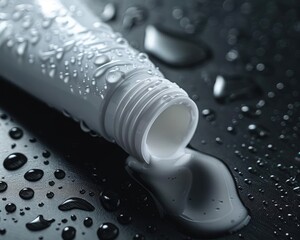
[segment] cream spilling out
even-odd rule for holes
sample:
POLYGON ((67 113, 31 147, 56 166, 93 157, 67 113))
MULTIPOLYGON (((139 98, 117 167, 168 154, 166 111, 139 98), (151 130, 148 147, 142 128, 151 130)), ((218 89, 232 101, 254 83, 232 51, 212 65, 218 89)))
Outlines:
POLYGON ((186 148, 185 152, 182 156, 167 163, 158 164, 157 162, 150 164, 143 163, 130 156, 127 160, 127 164, 126 169, 133 178, 145 188, 147 189, 155 201, 162 216, 168 216, 177 223, 182 230, 196 236, 209 237, 216 237, 232 233, 237 231, 249 223, 250 217, 247 210, 239 198, 233 178, 227 167, 218 159, 208 155, 186 148))

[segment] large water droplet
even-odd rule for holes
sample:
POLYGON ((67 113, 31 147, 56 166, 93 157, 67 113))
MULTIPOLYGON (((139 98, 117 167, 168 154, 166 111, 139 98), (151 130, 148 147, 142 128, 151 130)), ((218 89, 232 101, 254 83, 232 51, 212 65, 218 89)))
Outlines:
POLYGON ((27 158, 24 154, 20 153, 13 153, 8 156, 8 158, 7 156, 3 162, 3 165, 5 169, 10 170, 16 170, 20 168, 27 162, 27 158))
POLYGON ((68 211, 74 209, 78 209, 86 211, 94 211, 94 206, 90 204, 90 203, 83 199, 82 198, 72 197, 73 198, 69 198, 66 200, 61 204, 57 207, 62 211, 68 211))
POLYGON ((12 213, 15 212, 17 207, 16 206, 14 203, 8 203, 7 205, 6 203, 5 209, 8 213, 12 213))
POLYGON ((32 199, 34 195, 34 190, 30 188, 26 188, 28 187, 21 189, 19 193, 19 195, 22 199, 27 200, 32 199))
POLYGON ((71 226, 68 226, 64 228, 62 232, 62 238, 65 240, 71 240, 75 238, 76 234, 76 230, 75 228, 71 226))
POLYGON ((119 229, 112 223, 104 223, 98 228, 97 232, 98 238, 102 240, 111 240, 116 239, 119 233, 119 229))
POLYGON ((44 219, 43 215, 38 215, 35 219, 30 222, 26 223, 27 230, 28 229, 32 231, 39 231, 47 228, 56 220, 52 219, 48 220, 44 219))
POLYGON ((121 202, 119 196, 116 192, 110 191, 105 191, 100 194, 100 200, 102 205, 106 210, 110 211, 114 211, 118 209, 120 205, 121 202))
POLYGON ((63 179, 65 177, 66 173, 61 169, 56 169, 58 170, 55 170, 54 174, 55 178, 59 179, 63 179))
POLYGON ((177 36, 164 32, 153 26, 149 25, 146 29, 146 32, 144 44, 145 50, 167 64, 174 66, 186 66, 195 64, 201 62, 205 61, 209 56, 209 52, 207 47, 203 43, 199 42, 196 43, 185 39, 183 37, 177 36))
POLYGON ((17 140, 21 138, 22 138, 23 134, 23 130, 18 127, 13 127, 13 128, 9 130, 9 136, 13 139, 17 140))
POLYGON ((39 180, 43 177, 44 173, 43 170, 39 169, 32 169, 28 170, 24 175, 24 178, 28 181, 34 182, 39 180))

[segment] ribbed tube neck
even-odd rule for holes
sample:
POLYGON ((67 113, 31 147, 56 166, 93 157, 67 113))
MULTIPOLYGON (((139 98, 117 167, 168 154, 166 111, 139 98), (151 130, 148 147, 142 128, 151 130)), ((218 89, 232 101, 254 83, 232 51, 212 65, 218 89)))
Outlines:
POLYGON ((105 116, 105 127, 107 134, 127 152, 133 156, 148 163, 156 161, 173 159, 182 155, 185 147, 191 139, 197 126, 198 116, 198 111, 194 102, 190 99, 185 91, 170 81, 159 76, 150 76, 144 75, 142 79, 140 74, 139 77, 132 76, 124 80, 116 89, 109 102, 105 116))

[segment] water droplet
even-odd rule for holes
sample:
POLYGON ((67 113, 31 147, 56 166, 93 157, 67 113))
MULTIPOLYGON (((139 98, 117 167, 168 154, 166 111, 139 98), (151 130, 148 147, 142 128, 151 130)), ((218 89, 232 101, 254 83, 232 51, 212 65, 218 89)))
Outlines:
POLYGON ((116 7, 114 3, 107 3, 104 7, 100 17, 101 17, 102 21, 106 22, 110 21, 114 19, 116 15, 116 7))
POLYGON ((58 206, 58 208, 62 211, 68 211, 74 209, 78 209, 86 211, 94 211, 94 206, 90 204, 90 203, 85 200, 81 198, 73 197, 66 199, 63 203, 58 206))
POLYGON ((59 169, 57 169, 56 171, 55 169, 54 175, 56 179, 63 179, 64 178, 66 174, 63 170, 59 169))
POLYGON ((13 127, 13 128, 9 130, 9 135, 12 139, 17 140, 21 138, 22 138, 23 134, 23 130, 18 127, 13 127))
POLYGON ((121 202, 118 194, 115 192, 107 190, 107 191, 102 192, 100 195, 100 200, 102 205, 106 210, 110 211, 114 211, 118 209, 120 205, 121 202))
POLYGON ((110 60, 108 56, 106 55, 99 55, 95 57, 94 63, 96 66, 100 66, 109 62, 110 62, 110 60))
POLYGON ((119 229, 112 223, 104 223, 98 228, 97 232, 98 238, 102 240, 111 240, 116 239, 119 234, 119 229))
POLYGON ((24 178, 28 181, 34 182, 39 180, 43 177, 44 173, 44 171, 40 169, 31 169, 29 170, 24 174, 24 178))
POLYGON ((19 56, 23 56, 27 47, 27 45, 28 45, 26 40, 24 40, 24 41, 18 44, 17 49, 17 53, 19 56))
POLYGON ((131 29, 132 28, 136 25, 140 24, 141 23, 145 20, 146 17, 145 10, 140 7, 135 6, 131 6, 133 7, 130 7, 125 11, 123 21, 123 27, 127 29, 131 29))
POLYGON ((118 82, 124 78, 124 73, 120 71, 112 71, 108 72, 106 76, 106 80, 108 84, 114 84, 118 82))
POLYGON ((248 131, 252 134, 259 138, 264 138, 268 136, 270 132, 269 130, 263 127, 256 124, 250 124, 248 127, 248 131))
POLYGON ((6 182, 2 181, 0 181, 0 193, 4 192, 4 190, 5 192, 8 186, 6 182))
POLYGON ((5 235, 6 233, 6 229, 2 228, 0 228, 0 235, 5 235))
POLYGON ((88 228, 92 226, 93 224, 93 219, 89 217, 86 217, 83 222, 84 226, 88 228))
POLYGON ((133 240, 145 240, 146 239, 144 235, 138 233, 134 235, 133 240))
POLYGON ((46 193, 46 197, 50 199, 52 199, 54 197, 54 193, 50 191, 46 193))
POLYGON ((213 92, 214 96, 216 100, 223 103, 226 102, 233 101, 239 99, 252 99, 260 95, 261 95, 262 91, 254 81, 252 78, 243 76, 224 76, 218 75, 215 82, 213 92))
POLYGON ((51 154, 48 150, 44 150, 42 153, 42 155, 44 158, 48 158, 52 155, 51 154))
POLYGON ((5 169, 10 170, 16 170, 20 168, 27 162, 27 158, 24 154, 20 153, 13 153, 8 156, 8 158, 7 156, 3 162, 3 165, 5 169))
POLYGON ((32 231, 39 231, 47 228, 56 220, 52 219, 48 220, 44 219, 43 215, 38 215, 35 219, 30 222, 26 223, 27 230, 28 229, 32 231))
POLYGON ((9 213, 11 213, 15 212, 17 207, 16 206, 14 203, 9 203, 5 206, 5 210, 9 213))
POLYGON ((213 110, 209 109, 205 109, 203 110, 202 111, 202 115, 207 121, 211 121, 215 120, 215 114, 213 110))
POLYGON ((118 222, 123 225, 127 225, 127 224, 131 223, 132 219, 133 218, 129 215, 125 213, 120 213, 117 218, 118 222))
POLYGON ((22 199, 27 200, 32 199, 34 196, 34 190, 30 188, 26 188, 28 187, 21 189, 19 193, 19 195, 22 199))
POLYGON ((71 240, 75 238, 76 234, 76 230, 75 228, 71 226, 68 226, 64 228, 62 232, 62 238, 65 240, 71 240))
POLYGON ((146 32, 144 44, 145 50, 167 64, 174 66, 186 66, 195 64, 207 60, 209 57, 209 53, 208 49, 204 44, 200 42, 196 43, 187 40, 179 36, 174 36, 168 33, 161 31, 155 27, 150 25, 146 28, 146 32))
POLYGON ((247 117, 251 118, 255 118, 260 116, 261 114, 261 110, 252 108, 252 107, 244 105, 245 106, 240 107, 242 108, 240 109, 242 114, 247 117))

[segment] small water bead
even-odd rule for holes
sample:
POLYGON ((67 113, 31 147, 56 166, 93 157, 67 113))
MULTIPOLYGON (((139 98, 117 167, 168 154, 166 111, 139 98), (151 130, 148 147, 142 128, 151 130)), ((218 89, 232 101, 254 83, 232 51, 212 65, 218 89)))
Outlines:
POLYGON ((30 188, 26 188, 28 187, 21 189, 19 193, 19 195, 22 199, 27 200, 32 199, 34 196, 34 190, 30 188))
POLYGON ((55 184, 55 182, 51 180, 51 181, 48 182, 49 186, 54 186, 55 184))
POLYGON ((32 169, 28 170, 24 175, 24 178, 28 181, 35 182, 39 180, 43 177, 44 173, 44 171, 40 169, 32 169))
POLYGON ((100 66, 105 64, 109 62, 110 62, 110 60, 108 56, 106 55, 99 55, 95 57, 94 63, 96 66, 100 66))
POLYGON ((211 121, 215 120, 215 114, 213 110, 209 109, 205 109, 203 110, 202 111, 202 115, 207 121, 211 121))
POLYGON ((2 181, 0 181, 0 193, 4 192, 4 190, 5 192, 8 186, 6 182, 2 181))
POLYGON ((92 226, 93 224, 93 219, 89 217, 86 217, 83 222, 84 226, 88 228, 92 226))
POLYGON ((257 117, 261 115, 261 110, 259 109, 255 109, 251 107, 244 105, 246 106, 242 106, 240 110, 241 110, 241 113, 245 116, 250 118, 257 117))
POLYGON ((11 171, 16 170, 20 168, 26 163, 28 159, 27 158, 24 154, 20 153, 12 153, 4 159, 3 164, 4 168, 11 171))
POLYGON ((77 219, 76 215, 72 214, 70 218, 71 218, 72 221, 76 221, 77 219))
POLYGON ((259 138, 264 138, 268 136, 269 136, 270 132, 269 130, 259 125, 255 124, 252 124, 248 125, 248 131, 252 134, 259 138))
POLYGON ((64 178, 66 174, 65 171, 61 170, 62 169, 57 169, 56 171, 55 169, 54 175, 56 179, 63 179, 64 178))
POLYGON ((50 199, 52 199, 54 197, 54 193, 50 191, 48 193, 47 191, 46 197, 50 199))
POLYGON ((13 203, 8 203, 5 207, 5 209, 8 213, 12 213, 16 211, 17 208, 15 204, 13 203))
POLYGON ((118 222, 123 225, 127 225, 131 223, 132 221, 132 217, 129 215, 125 213, 120 213, 117 218, 118 222))
POLYGON ((42 155, 44 158, 48 158, 52 155, 51 154, 48 150, 44 150, 42 153, 42 155))
POLYGON ((144 235, 138 233, 134 235, 132 239, 135 240, 145 240, 146 239, 144 235))
POLYGON ((75 228, 71 226, 68 226, 64 228, 62 232, 62 235, 61 235, 64 240, 71 240, 75 238, 76 234, 76 230, 75 228))
POLYGON ((118 209, 120 205, 121 202, 118 194, 115 192, 107 190, 108 191, 103 191, 100 195, 100 201, 103 207, 108 211, 114 211, 118 209))
POLYGON ((117 238, 119 234, 119 230, 116 225, 115 225, 112 223, 104 223, 98 228, 97 232, 98 238, 102 240, 113 240, 117 238))
POLYGON ((102 21, 107 22, 113 20, 115 18, 117 10, 116 7, 117 6, 113 3, 107 3, 104 7, 100 17, 101 17, 102 21))
POLYGON ((9 135, 12 139, 17 140, 21 138, 22 138, 23 134, 23 130, 18 127, 13 127, 13 128, 9 130, 9 135))

